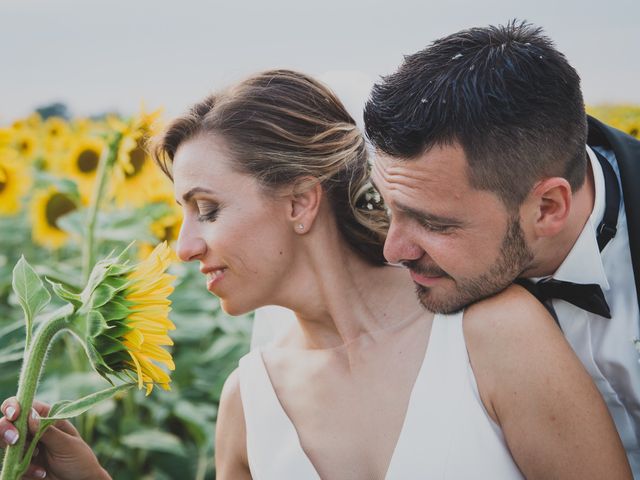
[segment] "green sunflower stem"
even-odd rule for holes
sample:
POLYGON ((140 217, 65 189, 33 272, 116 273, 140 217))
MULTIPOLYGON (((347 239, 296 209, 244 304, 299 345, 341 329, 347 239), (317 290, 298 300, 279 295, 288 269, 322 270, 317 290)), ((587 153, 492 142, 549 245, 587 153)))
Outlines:
POLYGON ((25 447, 28 434, 28 421, 40 376, 45 362, 46 354, 56 334, 68 327, 70 321, 69 317, 73 314, 73 306, 68 304, 53 312, 42 324, 36 333, 25 357, 18 385, 17 399, 22 411, 15 424, 19 434, 18 442, 13 446, 7 448, 3 464, 3 468, 0 474, 0 480, 19 480, 30 463, 30 459, 24 456, 25 447))
POLYGON ((112 171, 116 161, 119 145, 122 138, 122 134, 117 132, 108 146, 103 152, 100 159, 96 175, 96 182, 91 201, 87 221, 83 246, 82 267, 83 280, 82 284, 86 284, 92 269, 95 263, 96 252, 95 239, 95 232, 97 217, 107 185, 107 181, 112 171))

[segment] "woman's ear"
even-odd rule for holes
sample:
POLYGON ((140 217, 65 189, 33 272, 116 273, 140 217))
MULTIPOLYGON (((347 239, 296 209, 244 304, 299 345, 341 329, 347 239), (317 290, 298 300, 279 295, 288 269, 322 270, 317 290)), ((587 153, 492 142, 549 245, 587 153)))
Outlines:
POLYGON ((559 177, 551 177, 538 182, 533 188, 530 194, 531 207, 534 209, 531 217, 533 221, 533 231, 537 237, 551 237, 556 235, 564 229, 567 223, 572 204, 572 190, 570 185, 566 179, 559 177))
POLYGON ((307 233, 312 226, 318 214, 323 196, 324 192, 321 184, 317 179, 309 178, 304 178, 295 183, 290 194, 288 219, 293 226, 295 232, 299 234, 307 233))

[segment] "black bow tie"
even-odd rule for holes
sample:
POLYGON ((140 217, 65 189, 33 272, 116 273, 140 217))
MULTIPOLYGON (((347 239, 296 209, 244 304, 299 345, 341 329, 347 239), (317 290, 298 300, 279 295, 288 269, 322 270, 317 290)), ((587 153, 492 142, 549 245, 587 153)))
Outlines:
POLYGON ((601 288, 598 284, 580 284, 552 279, 545 281, 534 283, 528 280, 520 279, 516 282, 521 285, 534 295, 537 299, 543 303, 551 299, 559 299, 564 300, 582 309, 607 318, 611 318, 610 310, 601 288))

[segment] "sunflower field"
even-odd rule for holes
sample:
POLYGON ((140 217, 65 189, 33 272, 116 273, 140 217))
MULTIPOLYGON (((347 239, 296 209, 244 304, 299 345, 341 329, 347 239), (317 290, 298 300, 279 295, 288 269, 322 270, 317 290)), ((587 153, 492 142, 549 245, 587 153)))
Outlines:
MULTIPOLYGON (((35 114, 0 128, 0 400, 15 394, 26 338, 22 312, 12 286, 12 271, 23 254, 48 287, 80 293, 98 259, 120 250, 133 263, 139 262, 163 242, 174 244, 181 224, 181 213, 174 200, 171 184, 153 163, 145 148, 147 140, 161 127, 158 113, 143 112, 129 119, 110 115, 99 119, 67 118, 35 114)), ((126 301, 144 303, 144 297, 158 298, 172 290, 167 281, 175 277, 170 312, 161 334, 150 335, 169 350, 150 349, 145 353, 168 369, 150 365, 142 355, 126 362, 148 388, 118 394, 73 420, 85 440, 92 446, 102 464, 115 479, 215 479, 213 462, 215 420, 223 382, 249 347, 252 316, 230 318, 221 311, 217 299, 208 293, 197 265, 172 262, 169 275, 161 268, 145 262, 128 276, 145 285, 144 295, 132 293, 126 301), (169 390, 150 389, 154 383, 169 390)), ((48 402, 77 398, 110 386, 92 367, 87 355, 70 334, 59 335, 49 354, 36 398, 48 402)), ((605 106, 590 108, 589 113, 639 138, 640 106, 605 106)), ((168 311, 168 301, 161 308, 164 316, 168 311)), ((49 308, 62 305, 54 300, 49 308)), ((136 343, 131 334, 125 341, 136 343)), ((165 248, 162 258, 171 256, 165 248)), ((120 362, 117 351, 112 356, 120 362)))
MULTIPOLYGON (((26 340, 23 315, 12 287, 12 270, 23 254, 50 291, 56 285, 68 292, 80 292, 97 260, 126 249, 126 260, 135 263, 148 256, 157 244, 175 242, 181 223, 181 213, 175 202, 171 185, 147 154, 146 141, 161 127, 158 113, 143 112, 129 119, 110 115, 99 119, 47 117, 35 114, 0 128, 0 400, 15 394, 26 340)), ((132 359, 148 391, 132 389, 108 400, 73 420, 85 440, 91 445, 105 469, 116 479, 215 479, 213 462, 215 421, 222 383, 249 347, 252 316, 230 318, 221 311, 217 299, 208 293, 197 265, 172 262, 168 277, 175 278, 168 324, 170 337, 156 335, 159 344, 169 346, 145 352, 164 368, 147 363, 143 355, 132 359), (147 380, 170 390, 152 389, 147 380)), ((75 399, 110 386, 92 367, 83 347, 65 332, 58 337, 50 350, 36 397, 50 404, 63 399, 75 399)), ((161 270, 141 263, 144 268, 130 275, 143 279, 160 278, 161 270)), ((63 305, 54 299, 47 310, 63 305)), ((155 286, 149 285, 148 294, 153 296, 155 286)), ((35 317, 36 328, 42 316, 35 317)))

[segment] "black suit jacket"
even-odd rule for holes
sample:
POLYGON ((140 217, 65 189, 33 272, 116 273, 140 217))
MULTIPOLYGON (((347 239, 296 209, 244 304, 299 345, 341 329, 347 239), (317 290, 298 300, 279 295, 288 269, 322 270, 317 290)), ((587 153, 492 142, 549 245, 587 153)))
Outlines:
POLYGON ((623 132, 606 125, 592 117, 588 117, 588 136, 587 145, 592 146, 602 146, 614 152, 619 167, 627 221, 636 292, 640 306, 640 141, 623 132))

